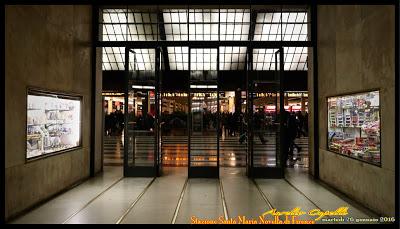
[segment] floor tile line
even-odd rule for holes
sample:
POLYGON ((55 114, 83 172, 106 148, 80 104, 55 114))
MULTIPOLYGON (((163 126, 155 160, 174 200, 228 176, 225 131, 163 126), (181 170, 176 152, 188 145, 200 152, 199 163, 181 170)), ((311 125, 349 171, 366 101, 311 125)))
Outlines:
POLYGON ((352 205, 355 209, 363 213, 372 217, 380 217, 381 215, 379 213, 375 212, 362 204, 361 202, 357 202, 357 201, 351 198, 344 193, 332 186, 331 186, 323 181, 321 180, 314 180, 314 182, 324 188, 329 192, 334 195, 341 200, 347 203, 352 205))
POLYGON ((302 195, 316 207, 322 211, 323 211, 325 210, 321 208, 304 193, 293 184, 285 178, 283 179, 293 188, 302 195))
POLYGON ((261 189, 255 180, 256 179, 251 179, 255 185, 257 189, 261 195, 265 202, 266 202, 270 209, 274 209, 273 205, 272 204, 268 199, 264 192, 261 189))
POLYGON ((87 207, 92 203, 106 192, 109 190, 122 180, 125 177, 120 177, 118 180, 113 183, 108 187, 93 198, 88 202, 81 208, 66 219, 62 224, 65 224, 75 216, 85 209, 87 207))
MULTIPOLYGON (((293 184, 285 178, 284 179, 288 184, 302 195, 314 205, 315 207, 323 212, 325 212, 325 210, 321 208, 304 193, 293 184)), ((334 217, 327 215, 329 216, 324 216, 327 218, 332 218, 334 217)))
POLYGON ((228 220, 228 216, 229 218, 226 202, 224 192, 222 181, 222 180, 223 179, 219 178, 220 187, 220 191, 221 197, 223 208, 225 220, 228 220))
POLYGON ((139 195, 135 200, 125 212, 117 221, 116 224, 120 224, 124 219, 130 212, 136 204, 141 198, 144 194, 149 188, 156 179, 156 177, 154 177, 145 188, 139 195))
POLYGON ((178 214, 180 208, 182 203, 185 192, 186 192, 187 186, 189 180, 187 177, 186 180, 181 192, 180 197, 178 201, 177 205, 175 209, 173 218, 172 219, 171 224, 175 224, 178 214))

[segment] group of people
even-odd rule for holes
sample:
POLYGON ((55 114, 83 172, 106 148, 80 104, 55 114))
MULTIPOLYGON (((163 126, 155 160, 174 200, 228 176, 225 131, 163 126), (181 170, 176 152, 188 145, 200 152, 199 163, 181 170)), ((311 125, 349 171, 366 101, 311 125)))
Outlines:
POLYGON ((238 112, 233 112, 235 113, 229 112, 223 112, 221 115, 221 121, 222 127, 224 131, 225 135, 230 136, 235 136, 238 134, 240 134, 241 118, 241 114, 238 112))
POLYGON ((107 112, 105 115, 105 135, 108 136, 116 136, 121 135, 122 132, 124 127, 124 115, 121 110, 116 110, 108 114, 107 112))
MULTIPOLYGON (((290 167, 296 160, 293 159, 294 148, 300 153, 301 149, 295 142, 295 138, 306 137, 308 132, 308 114, 300 112, 290 112, 286 111, 283 115, 283 124, 282 128, 284 139, 284 153, 283 161, 285 165, 287 161, 290 167)), ((247 138, 247 134, 245 130, 247 124, 243 112, 236 112, 232 113, 224 112, 221 115, 221 121, 220 126, 224 131, 225 135, 232 136, 239 136, 240 143, 243 143, 247 138)), ((265 113, 261 108, 253 115, 253 132, 255 136, 259 138, 262 144, 266 144, 267 140, 264 138, 264 134, 269 127, 273 131, 274 126, 272 121, 273 119, 272 114, 265 113)), ((119 135, 122 133, 124 126, 124 115, 120 109, 105 115, 105 125, 106 135, 119 135)), ((136 117, 135 123, 137 129, 150 130, 154 129, 154 117, 148 113, 147 115, 136 117)), ((170 125, 184 127, 186 126, 184 119, 185 116, 175 114, 167 119, 163 120, 165 124, 165 128, 170 125)), ((204 130, 216 127, 216 115, 209 112, 203 112, 203 125, 204 130)))
MULTIPOLYGON (((283 134, 284 153, 283 158, 284 165, 293 166, 294 162, 299 158, 293 159, 294 150, 295 148, 299 154, 302 148, 295 143, 295 139, 304 136, 305 138, 308 134, 308 113, 303 114, 302 112, 291 112, 285 111, 282 117, 283 119, 283 124, 282 128, 283 134)), ((274 120, 273 114, 264 112, 263 108, 258 110, 255 114, 254 112, 252 129, 255 137, 259 138, 259 139, 262 144, 266 144, 268 142, 264 137, 265 132, 271 131, 275 131, 276 126, 274 124, 272 120, 274 120)), ((240 113, 236 114, 223 114, 222 116, 224 121, 224 117, 228 120, 227 125, 229 134, 231 133, 235 136, 235 131, 239 130, 240 136, 239 140, 241 144, 247 140, 247 134, 244 130, 243 126, 247 125, 244 118, 243 114, 240 113)))

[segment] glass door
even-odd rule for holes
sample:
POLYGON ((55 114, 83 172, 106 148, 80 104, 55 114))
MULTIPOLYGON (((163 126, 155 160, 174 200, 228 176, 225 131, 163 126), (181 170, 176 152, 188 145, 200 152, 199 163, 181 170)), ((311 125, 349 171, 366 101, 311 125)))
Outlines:
POLYGON ((217 78, 218 70, 218 49, 208 48, 189 48, 190 69, 188 101, 189 105, 189 144, 188 173, 189 177, 196 177, 215 178, 219 177, 219 133, 220 129, 219 122, 219 98, 217 78))
POLYGON ((188 95, 187 91, 188 77, 188 47, 167 47, 168 55, 161 57, 162 67, 160 82, 160 104, 161 108, 160 113, 161 155, 160 153, 162 166, 167 167, 186 167, 188 163, 188 114, 189 110, 188 105, 188 95), (166 66, 174 71, 164 75, 166 66), (167 58, 172 60, 167 64, 167 58))
POLYGON ((248 176, 256 178, 283 178, 283 171, 284 167, 282 162, 285 151, 283 142, 284 132, 283 126, 285 117, 284 106, 284 97, 282 84, 283 80, 282 76, 283 70, 283 48, 277 49, 267 49, 253 50, 255 61, 251 61, 252 69, 260 71, 265 70, 273 72, 273 74, 269 76, 258 77, 256 73, 249 76, 249 85, 248 124, 248 128, 249 140, 248 145, 249 153, 248 176), (264 62, 262 67, 257 65, 257 59, 260 59, 259 55, 262 55, 264 59, 268 57, 271 61, 270 65, 266 69, 264 62))
POLYGON ((161 118, 162 106, 161 101, 162 103, 162 79, 164 71, 163 66, 165 65, 163 57, 163 51, 159 46, 156 50, 155 71, 155 114, 156 119, 155 126, 156 124, 155 133, 156 137, 155 142, 156 140, 156 145, 155 154, 157 159, 155 164, 156 168, 156 175, 161 176, 163 171, 162 169, 163 163, 163 159, 161 151, 162 149, 162 135, 161 131, 162 125, 161 118))
POLYGON ((125 112, 125 121, 124 150, 124 176, 145 177, 157 176, 159 172, 159 133, 158 135, 159 124, 158 120, 159 116, 159 91, 158 93, 159 81, 158 77, 159 69, 159 55, 155 54, 160 52, 155 49, 139 49, 125 48, 125 71, 126 83, 125 112))

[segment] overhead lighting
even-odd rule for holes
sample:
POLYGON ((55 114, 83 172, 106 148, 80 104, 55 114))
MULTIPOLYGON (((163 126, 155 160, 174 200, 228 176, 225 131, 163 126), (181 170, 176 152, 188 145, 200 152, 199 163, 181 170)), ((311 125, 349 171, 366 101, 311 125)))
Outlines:
POLYGON ((102 92, 102 95, 105 96, 122 96, 125 94, 123 93, 109 92, 102 92))
MULTIPOLYGON (((308 15, 306 11, 289 10, 285 12, 257 12, 254 27, 254 37, 249 37, 251 18, 250 9, 162 9, 164 31, 166 40, 199 40, 208 41, 219 40, 224 41, 229 40, 282 41, 309 41, 308 20, 308 15)), ((102 27, 102 41, 153 41, 160 40, 160 32, 158 27, 157 12, 149 10, 103 9, 103 20, 99 23, 102 27)), ((213 48, 210 53, 205 49, 201 50, 191 49, 191 57, 189 58, 189 47, 168 47, 168 57, 171 70, 217 70, 217 51, 213 48)), ((231 47, 220 47, 219 58, 219 70, 244 70, 246 65, 246 47, 241 47, 239 51, 231 50, 231 47)), ((308 47, 284 47, 284 71, 303 71, 308 70, 307 62, 308 54, 308 47)), ((103 52, 102 70, 121 71, 125 69, 125 47, 104 47, 103 52)), ((139 71, 155 71, 155 51, 142 49, 131 57, 129 68, 139 71)), ((253 53, 253 70, 264 71, 275 71, 275 65, 274 54, 258 49, 257 53, 253 53)), ((232 47, 238 49, 239 47, 232 47)))
POLYGON ((150 86, 136 85, 132 85, 132 88, 135 89, 155 89, 155 86, 150 86))
POLYGON ((217 85, 190 85, 190 88, 203 89, 217 89, 217 85))

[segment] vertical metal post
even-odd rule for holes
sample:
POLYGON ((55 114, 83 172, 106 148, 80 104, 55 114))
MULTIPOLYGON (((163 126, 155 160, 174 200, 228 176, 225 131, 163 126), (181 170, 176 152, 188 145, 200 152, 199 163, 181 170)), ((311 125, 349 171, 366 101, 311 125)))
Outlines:
POLYGON ((219 95, 220 91, 219 90, 219 82, 218 84, 219 76, 219 48, 217 48, 217 121, 216 119, 217 125, 216 123, 217 131, 217 160, 218 176, 219 178, 219 169, 220 161, 219 163, 220 155, 220 132, 222 133, 220 126, 220 112, 219 95))
POLYGON ((219 176, 220 154, 220 134, 222 134, 222 129, 220 123, 221 116, 220 113, 219 93, 220 85, 219 86, 220 71, 219 66, 220 68, 220 58, 219 60, 220 54, 220 11, 221 5, 219 5, 218 8, 218 45, 219 43, 217 50, 217 160, 218 178, 219 176))
POLYGON ((283 148, 284 142, 284 133, 283 129, 284 125, 284 111, 285 113, 284 104, 284 83, 283 79, 284 67, 284 52, 283 47, 280 47, 279 50, 279 88, 280 108, 280 123, 279 132, 280 140, 279 145, 280 143, 279 151, 279 155, 276 159, 277 166, 279 161, 281 169, 284 171, 284 166, 286 162, 287 161, 283 161, 283 156, 285 152, 284 151, 284 146, 283 148))
MULTIPOLYGON (((125 122, 124 129, 124 159, 123 163, 124 167, 123 172, 124 170, 124 175, 125 177, 128 169, 128 154, 130 145, 129 144, 129 131, 128 129, 129 121, 128 117, 129 115, 128 109, 129 91, 129 48, 125 46, 125 72, 124 76, 125 80, 125 89, 124 87, 125 102, 124 107, 125 105, 125 113, 124 118, 125 122)), ((133 157, 134 159, 134 154, 133 157)))
POLYGON ((160 138, 159 131, 159 94, 158 96, 159 90, 159 84, 160 64, 159 66, 160 60, 160 49, 158 46, 155 51, 155 89, 154 93, 155 99, 154 103, 155 107, 155 121, 154 125, 155 137, 155 143, 154 141, 155 146, 154 157, 154 162, 155 176, 159 176, 159 143, 159 136, 160 138))
POLYGON ((247 143, 249 171, 249 177, 253 176, 253 169, 254 165, 253 160, 253 120, 252 122, 253 116, 253 83, 252 76, 249 74, 252 72, 253 68, 253 49, 252 47, 248 47, 248 55, 247 72, 246 76, 247 90, 246 94, 247 98, 247 131, 247 143))
POLYGON ((191 85, 191 75, 190 77, 191 71, 191 48, 189 45, 188 50, 188 74, 188 86, 187 90, 188 100, 188 119, 187 123, 188 133, 188 175, 190 175, 191 165, 191 141, 192 123, 192 116, 191 118, 192 113, 191 94, 190 83, 191 85))
MULTIPOLYGON (((191 118, 192 113, 191 94, 190 83, 191 85, 191 48, 192 47, 188 46, 188 83, 189 81, 188 86, 187 92, 188 98, 188 120, 187 124, 188 132, 188 176, 190 176, 191 172, 191 142, 192 122, 192 116, 191 118)), ((187 33, 187 38, 189 41, 189 13, 190 7, 188 4, 187 9, 187 33)))

